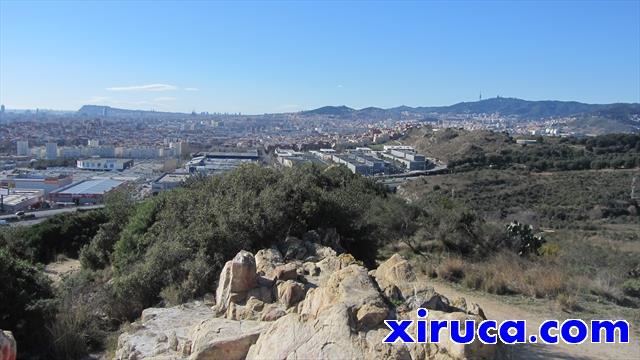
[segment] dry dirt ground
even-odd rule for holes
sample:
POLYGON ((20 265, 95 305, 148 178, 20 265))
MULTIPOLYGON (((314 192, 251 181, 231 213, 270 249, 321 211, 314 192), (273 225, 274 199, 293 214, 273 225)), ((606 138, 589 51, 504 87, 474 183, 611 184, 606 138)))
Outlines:
POLYGON ((71 274, 80 270, 81 265, 79 260, 71 259, 66 258, 66 259, 53 262, 46 265, 44 270, 46 274, 53 282, 55 284, 59 283, 63 277, 71 274))
MULTIPOLYGON (((632 335, 629 344, 595 344, 585 343, 578 345, 571 345, 562 343, 557 345, 534 344, 512 345, 505 345, 504 352, 506 359, 614 359, 626 360, 631 359, 640 359, 640 339, 638 330, 631 327, 632 335)), ((478 292, 458 289, 444 283, 437 282, 433 284, 436 291, 451 299, 462 296, 469 301, 479 304, 488 318, 497 320, 499 322, 505 320, 527 320, 527 334, 537 334, 539 326, 543 320, 558 318, 557 312, 554 317, 553 311, 545 311, 539 308, 529 309, 525 306, 508 304, 497 299, 492 296, 478 292)))

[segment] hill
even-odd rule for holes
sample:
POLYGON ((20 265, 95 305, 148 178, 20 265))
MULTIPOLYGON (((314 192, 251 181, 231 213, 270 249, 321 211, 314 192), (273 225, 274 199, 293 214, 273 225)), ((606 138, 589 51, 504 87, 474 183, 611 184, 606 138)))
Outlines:
POLYGON ((352 115, 355 110, 349 107, 342 105, 344 106, 326 106, 312 110, 302 112, 303 115, 323 115, 339 117, 349 116, 352 115))
POLYGON ((484 153, 495 153, 508 148, 516 148, 517 146, 509 135, 486 130, 473 131, 453 129, 447 129, 436 131, 428 127, 413 129, 402 139, 402 142, 412 146, 418 151, 446 162, 470 157, 475 154, 484 153))

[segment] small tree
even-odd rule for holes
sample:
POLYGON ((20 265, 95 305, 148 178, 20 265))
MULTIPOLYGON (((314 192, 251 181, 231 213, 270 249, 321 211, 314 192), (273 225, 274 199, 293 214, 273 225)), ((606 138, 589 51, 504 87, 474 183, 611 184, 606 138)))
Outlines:
POLYGON ((507 225, 507 233, 511 240, 512 240, 513 248, 518 250, 518 256, 527 256, 531 254, 539 255, 539 251, 542 245, 546 242, 541 235, 534 235, 532 226, 524 224, 515 221, 507 225))

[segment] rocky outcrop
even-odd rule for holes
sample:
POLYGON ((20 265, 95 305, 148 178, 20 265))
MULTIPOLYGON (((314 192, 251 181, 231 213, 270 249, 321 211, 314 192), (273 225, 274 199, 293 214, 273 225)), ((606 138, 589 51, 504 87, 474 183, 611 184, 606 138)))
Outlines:
POLYGON ((469 303, 462 298, 451 301, 439 294, 423 279, 418 278, 407 260, 396 254, 370 272, 349 254, 340 254, 320 243, 336 241, 337 234, 330 232, 310 232, 301 239, 289 237, 276 248, 261 250, 254 255, 244 250, 226 263, 221 273, 216 294, 216 304, 211 309, 199 303, 168 309, 147 309, 139 322, 132 324, 132 330, 120 335, 117 359, 156 357, 178 359, 286 359, 304 358, 325 359, 341 358, 446 359, 489 359, 495 355, 495 347, 477 342, 464 345, 442 342, 438 344, 385 344, 381 342, 388 333, 384 319, 416 319, 416 309, 429 308, 427 319, 450 320, 485 320, 485 315, 479 305, 469 303))
POLYGON ((256 341, 266 326, 266 323, 254 321, 234 321, 225 319, 213 318, 204 321, 195 327, 191 335, 190 342, 190 359, 195 360, 215 360, 219 359, 238 360, 245 358, 249 349, 256 341))
POLYGON ((0 360, 16 360, 17 354, 17 347, 16 342, 13 335, 11 331, 2 331, 0 328, 0 360))
POLYGON ((163 355, 181 357, 186 352, 187 357, 191 352, 191 339, 192 329, 206 319, 213 318, 215 314, 212 309, 201 302, 195 302, 168 308, 149 308, 144 310, 140 319, 129 326, 130 329, 119 336, 116 354, 116 359, 143 359, 163 355))
POLYGON ((257 282, 256 263, 253 254, 246 251, 241 251, 231 260, 226 263, 219 278, 218 287, 216 293, 216 305, 218 311, 225 311, 230 301, 236 303, 245 300, 248 291, 256 286, 257 282))

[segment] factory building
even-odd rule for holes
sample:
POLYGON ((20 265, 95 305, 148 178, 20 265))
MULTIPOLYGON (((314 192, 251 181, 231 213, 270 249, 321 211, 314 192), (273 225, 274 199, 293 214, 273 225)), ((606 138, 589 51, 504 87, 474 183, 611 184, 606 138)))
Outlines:
POLYGON ((51 201, 58 204, 75 204, 79 205, 94 204, 98 204, 104 202, 104 196, 110 192, 124 185, 126 182, 122 180, 108 179, 94 179, 81 181, 51 192, 49 195, 51 201))
POLYGON ((27 173, 25 174, 9 175, 0 178, 0 187, 1 187, 19 190, 34 189, 43 191, 45 196, 52 191, 68 185, 72 183, 72 177, 69 175, 45 176, 34 173, 27 173))
POLYGON ((133 166, 133 160, 129 159, 103 158, 89 158, 91 159, 77 160, 77 168, 85 170, 106 171, 121 171, 130 167, 133 166))
POLYGON ((186 170, 191 173, 200 172, 209 175, 215 175, 224 173, 234 169, 243 164, 247 163, 258 162, 260 159, 257 150, 248 150, 250 151, 238 152, 211 152, 197 155, 185 165, 186 170))
POLYGON ((17 155, 20 156, 28 156, 29 154, 29 148, 28 141, 26 140, 20 140, 18 141, 17 142, 17 155))
POLYGON ((45 144, 45 159, 48 160, 52 160, 57 159, 58 155, 58 148, 57 143, 50 142, 45 144))
POLYGON ((152 182, 152 194, 155 195, 163 191, 168 190, 182 186, 193 174, 187 173, 167 173, 162 175, 158 178, 152 182))
POLYGON ((27 210, 42 203, 44 199, 44 191, 35 189, 13 189, 8 191, 8 195, 3 195, 1 200, 0 211, 7 213, 13 213, 27 210))
POLYGON ((427 162, 425 156, 416 152, 413 148, 401 146, 393 147, 385 147, 385 151, 381 153, 381 157, 382 156, 399 164, 404 168, 409 171, 418 171, 427 169, 427 162))

